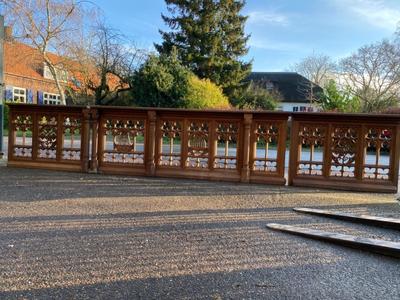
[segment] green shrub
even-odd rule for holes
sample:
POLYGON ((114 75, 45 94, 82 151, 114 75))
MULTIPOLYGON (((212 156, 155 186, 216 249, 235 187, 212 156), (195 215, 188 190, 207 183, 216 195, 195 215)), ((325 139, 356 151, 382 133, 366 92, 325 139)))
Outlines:
POLYGON ((323 93, 318 98, 318 103, 324 111, 350 112, 356 112, 360 111, 360 100, 356 97, 352 95, 349 89, 340 90, 337 86, 335 80, 330 80, 326 86, 323 93))
POLYGON ((209 80, 205 79, 201 80, 179 61, 174 51, 170 56, 164 55, 158 56, 154 55, 149 57, 134 76, 132 80, 134 104, 135 106, 150 107, 190 108, 202 109, 205 108, 229 108, 229 101, 224 95, 221 88, 218 87, 209 80))
POLYGON ((269 110, 275 110, 279 101, 281 97, 278 92, 270 92, 264 88, 261 87, 251 82, 246 88, 237 91, 235 98, 234 105, 242 109, 269 110))
POLYGON ((188 83, 191 72, 179 62, 176 56, 158 56, 152 55, 148 59, 133 77, 133 93, 135 105, 145 107, 185 107, 185 103, 184 99, 188 92, 188 83))
POLYGON ((189 86, 188 93, 185 98, 186 102, 185 106, 188 108, 194 108, 198 109, 205 108, 215 108, 226 109, 230 108, 229 100, 223 93, 222 89, 207 79, 199 79, 197 76, 193 75, 189 79, 189 86))

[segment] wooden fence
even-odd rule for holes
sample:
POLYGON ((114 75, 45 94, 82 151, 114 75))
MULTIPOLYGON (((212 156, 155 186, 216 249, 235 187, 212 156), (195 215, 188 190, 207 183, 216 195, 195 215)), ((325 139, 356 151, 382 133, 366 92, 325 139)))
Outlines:
POLYGON ((191 178, 243 182, 252 182, 285 185, 285 158, 289 141, 287 133, 290 127, 290 161, 288 165, 289 185, 386 192, 397 192, 400 139, 400 115, 362 115, 311 113, 263 112, 255 111, 211 111, 109 107, 79 107, 23 105, 10 105, 8 162, 9 166, 134 175, 191 178))

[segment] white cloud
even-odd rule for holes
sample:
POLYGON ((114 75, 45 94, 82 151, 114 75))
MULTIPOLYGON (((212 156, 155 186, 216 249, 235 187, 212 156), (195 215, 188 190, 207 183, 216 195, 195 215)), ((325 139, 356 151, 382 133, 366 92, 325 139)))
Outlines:
POLYGON ((247 44, 251 47, 256 48, 264 50, 281 51, 293 51, 298 50, 302 47, 294 43, 290 43, 274 41, 263 39, 258 39, 253 37, 252 36, 247 44))
POLYGON ((248 23, 251 24, 274 24, 278 25, 285 26, 289 25, 289 20, 287 16, 282 14, 271 11, 254 11, 248 13, 248 23))
POLYGON ((396 8, 390 6, 387 1, 379 0, 334 0, 339 7, 345 11, 350 11, 354 13, 363 20, 376 27, 378 27, 392 31, 394 31, 400 20, 400 5, 396 8))

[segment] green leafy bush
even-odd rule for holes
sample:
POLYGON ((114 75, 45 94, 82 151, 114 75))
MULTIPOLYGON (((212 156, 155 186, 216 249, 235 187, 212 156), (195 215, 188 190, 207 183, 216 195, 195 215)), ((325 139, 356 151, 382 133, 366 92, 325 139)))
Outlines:
POLYGON ((281 97, 278 92, 274 91, 270 92, 264 88, 261 87, 251 82, 247 87, 242 90, 237 92, 235 96, 235 100, 233 104, 238 107, 242 109, 269 110, 275 110, 279 101, 281 97))
POLYGON ((360 111, 361 107, 360 100, 355 96, 353 96, 349 89, 341 90, 337 87, 335 80, 330 80, 327 84, 322 95, 318 99, 318 103, 324 111, 350 112, 356 112, 360 111))
POLYGON ((185 107, 184 97, 188 94, 190 71, 179 62, 175 56, 156 56, 154 55, 149 57, 147 61, 143 65, 134 76, 133 81, 133 93, 135 105, 145 107, 173 107, 177 108, 181 107, 185 107))
POLYGON ((230 108, 229 100, 223 93, 222 89, 207 79, 199 79, 197 76, 193 75, 189 79, 189 86, 188 93, 185 98, 186 102, 185 106, 188 108, 195 108, 199 109, 204 108, 223 108, 227 109, 230 108))
POLYGON ((134 104, 137 106, 148 107, 194 108, 202 109, 203 108, 228 108, 229 104, 228 100, 223 94, 222 90, 209 80, 201 80, 178 60, 176 52, 169 56, 165 55, 158 56, 154 55, 149 57, 134 76, 132 80, 134 104))

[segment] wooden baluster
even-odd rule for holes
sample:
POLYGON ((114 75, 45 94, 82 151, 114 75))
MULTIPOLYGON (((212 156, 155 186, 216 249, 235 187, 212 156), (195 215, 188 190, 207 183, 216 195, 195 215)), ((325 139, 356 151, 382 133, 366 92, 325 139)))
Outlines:
POLYGON ((81 166, 82 172, 88 172, 89 168, 90 143, 90 128, 91 110, 90 108, 86 108, 82 110, 83 123, 82 121, 81 143, 81 166))
POLYGON ((209 170, 212 171, 214 168, 214 162, 217 151, 218 144, 216 134, 216 129, 217 123, 214 121, 212 121, 207 124, 209 124, 208 129, 208 144, 209 148, 208 165, 209 170))
POLYGON ((98 149, 99 127, 99 114, 97 109, 92 109, 91 112, 90 126, 91 128, 91 148, 90 171, 92 173, 97 173, 98 171, 98 149))
POLYGON ((250 149, 251 131, 251 127, 253 115, 251 114, 244 114, 243 127, 243 133, 242 156, 243 158, 241 176, 241 182, 249 182, 250 180, 250 149))
POLYGON ((366 132, 366 127, 364 126, 360 126, 359 128, 355 128, 358 136, 357 140, 355 160, 355 165, 354 163, 355 169, 354 176, 358 181, 362 181, 364 172, 363 168, 365 159, 365 150, 366 144, 365 146, 366 132))
POLYGON ((398 125, 393 128, 392 137, 392 145, 390 151, 391 154, 390 159, 390 163, 389 161, 390 167, 389 180, 391 180, 393 184, 396 188, 397 193, 398 191, 398 183, 399 171, 400 149, 400 125, 398 125))
POLYGON ((302 146, 299 140, 299 121, 295 120, 295 116, 292 116, 291 140, 290 145, 290 159, 288 175, 288 185, 293 185, 293 180, 297 175, 298 163, 300 158, 302 146))
POLYGON ((157 116, 156 111, 148 111, 148 124, 149 124, 147 136, 147 141, 145 138, 145 148, 147 145, 147 152, 146 150, 147 155, 146 164, 146 175, 149 176, 155 176, 156 167, 155 166, 155 152, 156 130, 156 124, 157 116))
POLYGON ((287 130, 287 120, 284 121, 283 120, 279 126, 279 134, 277 144, 277 171, 280 177, 284 178, 285 176, 285 164, 286 150, 287 130))
POLYGON ((9 117, 9 122, 8 126, 9 130, 8 139, 8 161, 12 161, 14 158, 14 146, 16 143, 16 132, 14 122, 16 115, 13 110, 15 108, 12 106, 10 106, 9 117))

